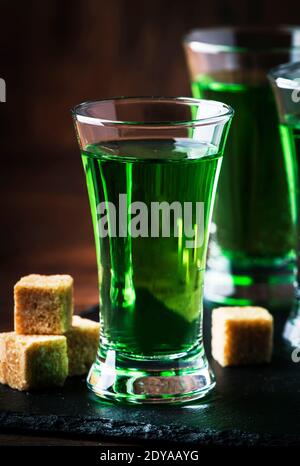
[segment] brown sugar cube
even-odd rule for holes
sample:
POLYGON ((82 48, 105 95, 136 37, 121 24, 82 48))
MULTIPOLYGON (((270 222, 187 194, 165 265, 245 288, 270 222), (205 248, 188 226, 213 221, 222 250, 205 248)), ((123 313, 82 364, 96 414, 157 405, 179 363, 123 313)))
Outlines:
POLYGON ((17 390, 28 390, 41 387, 62 386, 68 374, 68 363, 66 338, 62 336, 18 335, 14 332, 0 333, 0 355, 2 367, 2 372, 1 383, 4 383, 17 390))
POLYGON ((73 309, 73 278, 68 275, 51 275, 47 276, 43 275, 31 274, 20 279, 16 284, 14 288, 15 312, 15 331, 19 334, 42 335, 60 335, 66 332, 70 328, 72 319, 73 309))
POLYGON ((222 307, 214 309, 212 315, 212 354, 215 360, 222 366, 241 365, 270 362, 272 353, 273 337, 273 317, 266 309, 259 307, 252 307, 222 307))
POLYGON ((69 376, 86 374, 88 372, 96 357, 98 348, 100 327, 99 323, 77 316, 73 316, 72 325, 71 329, 66 333, 68 350, 69 366, 69 376))

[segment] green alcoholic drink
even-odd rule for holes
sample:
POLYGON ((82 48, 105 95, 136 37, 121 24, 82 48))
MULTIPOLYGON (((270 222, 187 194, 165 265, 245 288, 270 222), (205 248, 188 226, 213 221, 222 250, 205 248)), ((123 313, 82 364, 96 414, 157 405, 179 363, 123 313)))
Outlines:
POLYGON ((297 257, 297 276, 295 282, 294 301, 291 314, 285 325, 284 333, 284 337, 292 346, 300 347, 300 63, 292 63, 280 66, 270 71, 269 76, 270 83, 275 96, 278 110, 279 122, 279 128, 284 156, 285 165, 289 187, 290 202, 292 207, 292 213, 295 235, 295 246, 297 257))
MULTIPOLYGON (((223 74, 223 81, 205 76, 199 76, 192 84, 193 97, 218 100, 222 100, 237 109, 237 114, 231 129, 231 137, 226 147, 222 172, 220 177, 213 219, 215 226, 215 233, 213 237, 211 264, 213 269, 223 271, 225 257, 226 266, 233 274, 234 285, 242 287, 253 284, 255 275, 278 284, 286 281, 291 285, 294 279, 293 271, 295 240, 292 211, 293 207, 279 133, 276 105, 268 82, 255 80, 251 83, 231 83, 223 74), (271 274, 278 268, 278 277, 271 274), (281 271, 286 269, 289 273, 281 275, 281 271)), ((253 302, 241 297, 237 299, 224 299, 229 304, 249 304, 253 302)), ((258 285, 256 296, 257 302, 261 299, 258 285)))
MULTIPOLYGON (((296 182, 300 161, 300 112, 299 115, 295 115, 285 116, 286 122, 279 125, 280 132, 283 150, 284 150, 285 161, 287 168, 289 172, 289 180, 292 180, 292 183, 296 182)), ((297 195, 299 195, 297 184, 292 186, 296 189, 297 195)))
POLYGON ((231 128, 232 136, 227 144, 222 171, 220 178, 214 214, 214 221, 217 226, 217 241, 224 255, 242 264, 254 263, 270 264, 277 259, 289 257, 294 246, 293 227, 287 178, 281 174, 286 173, 278 129, 278 118, 274 99, 268 83, 248 85, 213 81, 203 76, 192 84, 194 97, 225 101, 239 110, 231 128))
POLYGON ((209 247, 208 264, 205 282, 205 296, 208 301, 228 305, 260 305, 280 309, 290 306, 293 298, 296 260, 293 208, 289 177, 280 139, 276 105, 267 76, 270 69, 284 62, 300 61, 299 27, 268 27, 235 27, 201 28, 193 30, 184 38, 183 44, 190 76, 193 96, 197 98, 220 100, 234 107, 236 114, 231 127, 231 136, 226 145, 223 164, 218 187, 212 223, 212 233, 209 247))
POLYGON ((280 132, 286 168, 288 174, 290 201, 292 206, 293 218, 295 227, 297 230, 297 249, 298 253, 297 257, 298 261, 298 265, 297 269, 298 275, 298 285, 300 282, 300 253, 300 189, 299 191, 300 183, 300 175, 299 171, 300 167, 300 112, 299 115, 285 115, 285 122, 279 125, 280 132))
POLYGON ((299 347, 300 343, 300 257, 300 112, 299 115, 285 115, 285 122, 280 124, 280 131, 287 168, 289 175, 291 202, 293 201, 295 226, 297 237, 297 279, 295 283, 296 289, 296 298, 291 313, 284 330, 284 338, 295 347, 299 347))
POLYGON ((205 396, 214 387, 215 382, 205 354, 202 331, 203 282, 211 217, 225 142, 233 110, 225 104, 203 100, 179 98, 122 98, 84 103, 74 108, 74 117, 86 179, 94 231, 99 279, 100 323, 100 339, 98 353, 87 379, 88 386, 97 396, 118 401, 149 403, 181 403, 205 396))
POLYGON ((137 141, 119 141, 89 146, 82 154, 86 175, 96 240, 100 286, 101 327, 105 330, 101 335, 100 354, 104 359, 108 349, 114 349, 129 357, 150 358, 168 357, 175 354, 184 354, 191 350, 202 351, 202 337, 201 332, 202 306, 201 302, 211 208, 222 157, 215 147, 177 140, 141 140, 137 141), (161 220, 157 237, 151 237, 151 206, 156 203, 168 209, 175 200, 180 204, 191 203, 193 209, 191 225, 195 232, 197 203, 204 203, 204 236, 199 247, 187 247, 189 239, 185 234, 184 212, 180 212, 178 218, 174 219, 174 211, 170 208, 170 237, 163 237, 161 220), (108 206, 108 224, 114 220, 119 228, 122 209, 128 209, 126 224, 120 226, 128 234, 121 238, 116 230, 112 237, 112 229, 106 238, 99 237, 99 221, 101 217, 96 211, 101 202, 108 206), (135 216, 129 212, 130 204, 142 202, 148 213, 146 235, 134 237, 130 234, 130 225, 135 216), (117 206, 112 219, 109 209, 117 206), (120 205, 120 194, 125 200, 125 206, 120 205))

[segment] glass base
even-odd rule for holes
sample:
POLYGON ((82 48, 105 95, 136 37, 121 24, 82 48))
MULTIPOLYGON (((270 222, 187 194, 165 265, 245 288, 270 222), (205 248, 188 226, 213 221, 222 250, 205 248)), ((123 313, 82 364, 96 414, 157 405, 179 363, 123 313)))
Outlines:
POLYGON ((266 263, 255 259, 241 262, 231 260, 223 256, 208 260, 208 269, 205 276, 205 280, 204 295, 206 300, 219 304, 236 306, 257 305, 268 306, 272 308, 287 306, 291 305, 295 295, 295 289, 296 269, 294 260, 276 260, 266 263))
POLYGON ((102 398, 121 402, 142 403, 186 403, 204 397, 216 385, 213 374, 209 367, 204 351, 200 354, 172 355, 166 356, 162 359, 128 359, 123 355, 119 355, 113 350, 108 350, 105 360, 99 357, 93 365, 87 378, 88 387, 98 396, 102 398))

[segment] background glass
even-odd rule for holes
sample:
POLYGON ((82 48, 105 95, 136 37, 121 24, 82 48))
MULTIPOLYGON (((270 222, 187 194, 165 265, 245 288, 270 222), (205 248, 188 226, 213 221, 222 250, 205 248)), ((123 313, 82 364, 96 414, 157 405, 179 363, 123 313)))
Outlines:
POLYGON ((292 313, 285 327, 284 336, 293 346, 300 346, 300 292, 299 288, 300 282, 300 194, 299 162, 300 164, 300 63, 282 65, 270 72, 269 76, 276 99, 278 109, 280 125, 279 124, 281 138, 285 159, 286 171, 288 175, 289 187, 289 191, 293 208, 293 216, 297 240, 297 265, 296 298, 292 313))
POLYGON ((232 115, 231 107, 218 102, 178 98, 121 98, 80 104, 73 112, 86 177, 95 236, 99 279, 101 336, 97 360, 88 375, 88 384, 96 394, 103 397, 136 402, 161 402, 186 401, 204 396, 215 384, 205 355, 202 338, 202 293, 210 220, 227 132, 232 115), (162 221, 156 234, 152 234, 152 218, 147 218, 147 236, 135 235, 130 229, 133 219, 132 205, 137 202, 144 204, 148 213, 152 212, 152 202, 163 203, 168 206, 177 201, 183 208, 188 201, 193 207, 191 219, 192 232, 187 233, 187 218, 182 210, 178 216, 170 209, 169 231, 164 231, 162 221), (197 202, 204 202, 203 239, 191 247, 188 242, 191 234, 200 239, 200 229, 196 217, 195 206, 197 202), (100 203, 105 206, 108 233, 106 237, 99 233, 100 203), (119 204, 121 195, 126 195, 123 206, 119 204), (116 223, 115 206, 118 219, 116 223))
POLYGON ((232 127, 232 133, 226 148, 222 172, 220 177, 214 213, 205 294, 209 300, 230 305, 266 304, 271 307, 291 302, 295 272, 295 243, 292 207, 278 129, 276 107, 266 74, 271 67, 286 61, 300 60, 300 28, 261 29, 257 28, 218 28, 192 31, 185 39, 184 46, 192 83, 192 90, 194 97, 220 100, 233 106, 237 112, 232 127))

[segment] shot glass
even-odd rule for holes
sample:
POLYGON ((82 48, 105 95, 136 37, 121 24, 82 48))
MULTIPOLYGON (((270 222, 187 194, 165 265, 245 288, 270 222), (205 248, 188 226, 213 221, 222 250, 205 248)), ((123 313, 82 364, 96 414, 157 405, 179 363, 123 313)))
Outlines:
POLYGON ((284 155, 285 169, 288 179, 290 203, 292 207, 294 231, 297 259, 297 275, 295 283, 295 300, 291 315, 285 326, 284 333, 284 338, 294 346, 300 346, 300 244, 300 150, 300 62, 292 64, 290 63, 278 67, 270 71, 269 77, 276 100, 279 117, 279 128, 284 155))
POLYGON ((267 78, 268 71, 281 63, 300 60, 300 28, 283 27, 273 28, 235 28, 198 29, 187 35, 184 41, 184 47, 191 79, 193 97, 218 100, 233 106, 236 112, 231 131, 231 136, 225 149, 223 166, 219 182, 212 224, 212 232, 209 250, 208 269, 205 285, 205 296, 209 301, 230 305, 264 305, 275 308, 290 305, 293 293, 295 263, 292 208, 290 201, 288 180, 284 167, 284 161, 278 129, 276 106, 267 78))
POLYGON ((202 397, 212 389, 215 383, 204 351, 202 331, 202 313, 203 281, 211 216, 226 137, 233 113, 231 107, 219 102, 186 98, 120 98, 83 103, 74 108, 73 115, 85 173, 93 223, 98 265, 101 333, 97 358, 88 375, 88 386, 99 397, 121 401, 148 403, 184 402, 202 397))

